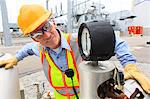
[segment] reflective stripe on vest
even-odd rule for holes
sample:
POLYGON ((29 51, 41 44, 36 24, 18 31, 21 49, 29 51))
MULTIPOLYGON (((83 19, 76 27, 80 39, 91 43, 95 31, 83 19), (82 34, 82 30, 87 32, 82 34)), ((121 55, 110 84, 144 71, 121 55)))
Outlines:
MULTIPOLYGON (((40 47, 40 56, 43 64, 45 63, 43 62, 47 62, 43 60, 45 60, 45 57, 47 61, 49 66, 48 67, 48 72, 47 70, 48 78, 48 79, 53 87, 55 88, 57 92, 63 95, 68 96, 68 95, 70 96, 74 95, 74 92, 72 88, 72 83, 71 79, 66 76, 56 65, 52 59, 49 55, 47 51, 43 51, 42 47, 41 49, 40 47)), ((68 64, 69 64, 68 67, 69 69, 73 69, 74 73, 74 75, 73 79, 74 85, 76 89, 77 93, 79 93, 79 75, 77 69, 76 63, 74 58, 73 53, 72 51, 66 50, 67 65, 68 64)), ((70 36, 66 35, 68 36, 64 36, 69 40, 67 40, 69 44, 70 42, 70 36)))

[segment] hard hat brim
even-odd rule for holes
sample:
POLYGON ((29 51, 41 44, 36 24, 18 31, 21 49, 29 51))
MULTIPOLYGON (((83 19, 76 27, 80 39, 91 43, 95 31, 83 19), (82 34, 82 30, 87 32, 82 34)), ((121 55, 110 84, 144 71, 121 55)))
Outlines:
POLYGON ((47 11, 47 13, 42 16, 35 22, 28 27, 24 32, 24 36, 27 36, 28 35, 37 28, 45 21, 53 14, 51 12, 47 11))

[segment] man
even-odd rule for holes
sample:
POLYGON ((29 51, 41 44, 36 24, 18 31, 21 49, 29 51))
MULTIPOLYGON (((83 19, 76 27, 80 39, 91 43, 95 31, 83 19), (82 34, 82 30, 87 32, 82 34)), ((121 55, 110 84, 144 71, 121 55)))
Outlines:
MULTIPOLYGON (((75 89, 77 94, 79 94, 79 76, 78 72, 77 67, 80 62, 81 57, 77 57, 80 55, 74 55, 74 51, 72 47, 76 47, 77 49, 77 43, 73 46, 72 45, 71 41, 72 42, 76 42, 77 36, 76 34, 72 34, 68 35, 67 34, 63 34, 60 30, 56 29, 56 25, 54 21, 50 19, 51 15, 51 13, 39 5, 31 4, 33 5, 25 5, 21 7, 20 12, 18 18, 18 24, 24 35, 27 35, 31 37, 35 42, 30 43, 26 45, 20 50, 10 59, 6 61, 0 61, 0 65, 5 64, 5 68, 7 69, 11 68, 24 58, 28 56, 33 55, 40 56, 43 66, 45 75, 52 86, 55 90, 54 94, 55 94, 56 99, 74 99, 77 97, 76 96, 73 89, 72 88, 72 83, 70 79, 65 75, 65 71, 70 68, 72 68, 73 69, 75 74, 73 78, 74 84, 75 89)), ((134 79, 138 81, 141 85, 145 92, 149 93, 150 95, 150 80, 145 77, 136 67, 135 62, 136 64, 136 60, 133 55, 129 52, 127 44, 123 41, 116 37, 116 39, 115 52, 118 59, 125 68, 125 78, 128 79, 134 79)))

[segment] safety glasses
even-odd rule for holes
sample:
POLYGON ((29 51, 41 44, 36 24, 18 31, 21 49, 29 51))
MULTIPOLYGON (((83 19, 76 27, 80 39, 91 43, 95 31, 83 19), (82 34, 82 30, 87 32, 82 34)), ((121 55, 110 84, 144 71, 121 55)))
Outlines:
POLYGON ((30 33, 30 37, 35 39, 39 39, 43 36, 45 32, 47 32, 51 31, 52 27, 52 20, 48 20, 50 21, 46 22, 42 28, 35 32, 30 33))

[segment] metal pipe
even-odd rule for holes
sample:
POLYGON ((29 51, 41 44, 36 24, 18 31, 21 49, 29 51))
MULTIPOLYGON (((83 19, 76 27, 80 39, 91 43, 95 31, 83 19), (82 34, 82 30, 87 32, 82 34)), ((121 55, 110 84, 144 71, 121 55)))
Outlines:
MULTIPOLYGON (((16 65, 14 68, 6 70, 4 67, 0 68, 0 99, 18 99, 22 98, 20 96, 20 91, 19 80, 18 69, 16 65)), ((3 61, 10 58, 11 57, 13 57, 9 54, 1 54, 0 56, 0 60, 4 60, 3 61)))
POLYGON ((67 22, 68 20, 67 25, 67 32, 70 33, 72 32, 72 19, 71 21, 72 17, 72 1, 70 0, 68 0, 67 13, 68 11, 67 16, 67 22))
POLYGON ((12 44, 12 36, 10 32, 8 20, 7 9, 5 0, 0 0, 1 11, 2 17, 3 31, 4 36, 3 34, 4 38, 4 45, 7 46, 11 46, 12 44))

